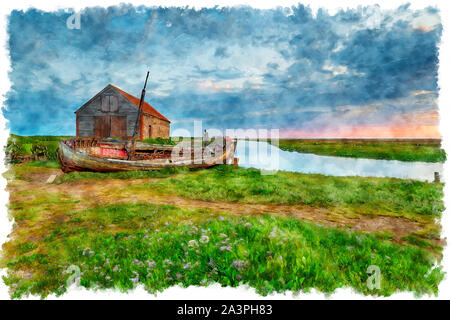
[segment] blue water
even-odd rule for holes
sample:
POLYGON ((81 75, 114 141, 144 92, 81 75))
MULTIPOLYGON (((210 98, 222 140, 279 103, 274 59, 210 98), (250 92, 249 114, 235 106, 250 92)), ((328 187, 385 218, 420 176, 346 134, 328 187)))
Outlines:
POLYGON ((434 172, 440 172, 442 182, 443 163, 411 162, 407 162, 391 160, 381 160, 323 156, 294 152, 284 151, 275 146, 271 145, 266 142, 247 141, 239 140, 236 149, 235 157, 239 158, 239 166, 247 168, 251 167, 263 170, 262 172, 268 174, 278 171, 289 171, 305 173, 315 173, 336 176, 388 177, 426 181, 433 181, 434 177, 434 172))

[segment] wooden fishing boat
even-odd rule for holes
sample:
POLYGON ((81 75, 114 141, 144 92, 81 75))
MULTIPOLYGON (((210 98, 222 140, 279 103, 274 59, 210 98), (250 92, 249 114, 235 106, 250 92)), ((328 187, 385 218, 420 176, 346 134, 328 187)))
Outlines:
POLYGON ((60 141, 58 153, 61 168, 64 172, 81 171, 111 172, 116 171, 149 170, 155 170, 164 168, 185 167, 193 168, 206 167, 210 167, 219 164, 229 164, 233 163, 236 144, 236 140, 226 139, 220 143, 216 141, 204 147, 197 147, 186 146, 181 143, 178 146, 149 144, 138 142, 135 144, 134 155, 132 159, 128 161, 131 146, 131 142, 99 140, 94 138, 77 138, 60 141))

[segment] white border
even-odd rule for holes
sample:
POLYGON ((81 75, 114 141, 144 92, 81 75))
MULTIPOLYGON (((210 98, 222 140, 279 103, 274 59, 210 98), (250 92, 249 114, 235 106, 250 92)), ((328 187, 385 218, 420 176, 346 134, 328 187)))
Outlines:
MULTIPOLYGON (((281 0, 262 1, 222 0, 169 0, 163 1, 147 0, 143 1, 135 0, 118 1, 110 0, 84 0, 58 1, 54 0, 37 1, 16 0, 12 2, 0 1, 0 84, 2 107, 4 96, 9 89, 8 71, 10 67, 7 44, 7 16, 13 9, 21 9, 36 8, 47 11, 51 11, 63 8, 71 8, 79 10, 87 6, 105 6, 116 5, 124 2, 139 5, 188 6, 197 8, 218 6, 250 5, 256 8, 266 9, 280 6, 287 7, 300 3, 310 6, 314 11, 322 7, 328 9, 331 14, 340 8, 349 8, 377 4, 383 9, 394 9, 408 2, 395 0, 329 0, 315 1, 307 0, 303 1, 281 0)), ((53 295, 48 299, 168 299, 192 300, 197 299, 215 299, 219 300, 240 299, 326 299, 324 294, 314 291, 309 294, 292 295, 292 293, 278 294, 262 297, 249 287, 225 288, 215 285, 207 288, 195 287, 188 288, 172 287, 155 296, 148 293, 141 287, 129 293, 122 293, 110 290, 95 291, 82 288, 71 288, 68 293, 58 298, 53 295)), ((441 125, 440 130, 443 137, 443 144, 448 154, 450 149, 448 138, 450 134, 450 81, 449 77, 450 63, 450 7, 448 1, 425 1, 411 0, 411 9, 418 9, 429 6, 437 6, 440 10, 443 27, 443 32, 439 55, 440 61, 439 79, 440 93, 439 100, 441 125)), ((0 176, 0 243, 5 242, 13 224, 9 221, 6 207, 9 195, 5 190, 6 180, 0 176)), ((10 132, 5 129, 6 121, 0 112, 0 144, 3 148, 0 152, 0 173, 5 172, 3 147, 10 132)), ((373 297, 360 295, 349 289, 339 289, 332 295, 330 299, 373 299, 373 297)), ((450 299, 450 275, 446 275, 439 288, 439 294, 438 298, 426 296, 422 299, 450 299)), ((442 237, 448 238, 450 227, 450 220, 447 209, 443 214, 442 221, 443 228, 442 237)), ((10 299, 8 289, 0 278, 0 299, 10 299)), ((413 293, 397 293, 386 299, 414 299, 413 293)), ((450 273, 449 265, 450 253, 447 246, 444 251, 444 271, 450 273)), ((450 204, 449 198, 450 188, 446 184, 444 201, 447 208, 450 204)), ((444 171, 450 173, 448 160, 444 165, 444 171)), ((5 270, 1 270, 0 276, 5 274, 5 270)), ((35 296, 27 299, 40 299, 35 296)))

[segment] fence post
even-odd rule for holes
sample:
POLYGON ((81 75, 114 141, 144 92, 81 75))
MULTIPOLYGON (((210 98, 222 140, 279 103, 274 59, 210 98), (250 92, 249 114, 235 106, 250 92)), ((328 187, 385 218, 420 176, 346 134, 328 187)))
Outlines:
POLYGON ((440 177, 439 172, 434 172, 434 181, 435 183, 439 183, 440 181, 440 177))

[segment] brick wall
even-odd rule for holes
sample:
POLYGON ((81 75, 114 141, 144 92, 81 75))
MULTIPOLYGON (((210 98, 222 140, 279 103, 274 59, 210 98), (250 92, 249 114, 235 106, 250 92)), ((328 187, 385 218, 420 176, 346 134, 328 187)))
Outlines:
POLYGON ((161 137, 162 138, 169 138, 170 134, 170 123, 166 121, 148 115, 144 115, 143 118, 143 127, 142 134, 144 139, 149 138, 149 125, 151 125, 151 138, 161 137))

